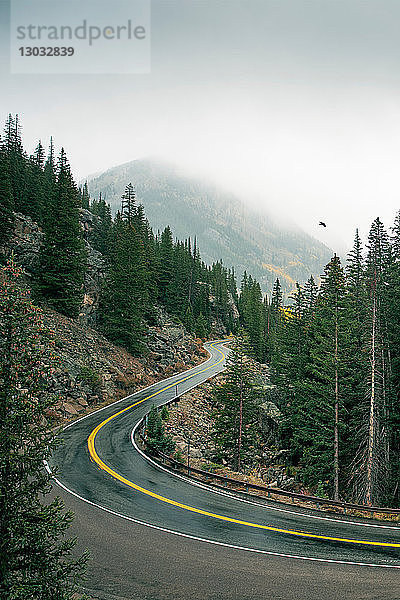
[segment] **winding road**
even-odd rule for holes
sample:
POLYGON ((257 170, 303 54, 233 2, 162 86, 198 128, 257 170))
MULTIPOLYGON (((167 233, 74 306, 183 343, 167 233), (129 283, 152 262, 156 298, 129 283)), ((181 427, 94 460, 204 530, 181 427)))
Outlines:
POLYGON ((322 513, 277 503, 241 498, 170 473, 146 458, 135 444, 134 429, 153 404, 160 405, 222 371, 228 350, 221 341, 204 345, 211 354, 208 362, 151 386, 68 425, 64 431, 64 443, 53 457, 50 469, 57 464, 59 472, 55 481, 59 486, 55 491, 76 514, 73 527, 82 548, 88 547, 92 555, 86 587, 93 597, 103 600, 230 599, 351 599, 400 600, 400 526, 322 513))

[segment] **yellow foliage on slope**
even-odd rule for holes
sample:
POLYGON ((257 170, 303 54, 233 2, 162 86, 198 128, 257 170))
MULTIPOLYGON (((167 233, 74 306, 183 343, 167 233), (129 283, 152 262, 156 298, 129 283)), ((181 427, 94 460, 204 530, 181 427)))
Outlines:
POLYGON ((294 286, 296 282, 295 281, 290 275, 286 274, 282 269, 266 263, 262 263, 263 268, 264 268, 274 273, 279 277, 283 278, 294 286))

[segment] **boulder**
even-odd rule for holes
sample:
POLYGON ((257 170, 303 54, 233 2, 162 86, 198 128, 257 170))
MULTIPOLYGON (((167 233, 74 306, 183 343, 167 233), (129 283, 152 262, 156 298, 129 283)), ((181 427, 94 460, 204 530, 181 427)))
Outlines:
POLYGON ((193 458, 199 459, 203 457, 203 455, 202 451, 198 448, 192 447, 190 447, 190 457, 193 458))
POLYGON ((77 409, 76 408, 73 404, 66 402, 64 402, 62 406, 63 406, 63 410, 69 415, 77 415, 78 413, 77 409))
POLYGON ((78 397, 76 400, 76 402, 80 405, 87 408, 88 404, 87 400, 83 397, 78 397))

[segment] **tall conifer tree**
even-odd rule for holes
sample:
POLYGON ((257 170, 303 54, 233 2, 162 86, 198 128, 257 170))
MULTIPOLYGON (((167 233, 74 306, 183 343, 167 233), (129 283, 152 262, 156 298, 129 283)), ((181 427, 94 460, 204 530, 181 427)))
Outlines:
POLYGON ((219 458, 224 458, 231 466, 240 471, 244 460, 256 461, 259 450, 258 411, 258 399, 254 383, 255 375, 254 369, 247 356, 250 351, 249 340, 244 331, 240 329, 233 342, 223 383, 213 389, 213 400, 215 405, 214 418, 214 438, 219 458))
POLYGON ((40 255, 40 272, 37 277, 37 293, 57 310, 71 317, 78 316, 80 306, 83 299, 83 287, 86 264, 86 255, 79 217, 79 194, 72 177, 70 169, 64 150, 62 149, 59 158, 56 181, 51 205, 52 209, 46 220, 45 231, 45 238, 40 255))
POLYGON ((145 247, 142 238, 134 225, 135 209, 134 196, 129 193, 129 185, 122 199, 123 215, 118 213, 111 231, 107 273, 102 293, 100 305, 101 324, 106 336, 114 342, 125 347, 134 354, 141 354, 145 349, 144 340, 145 326, 143 317, 148 304, 148 273, 146 269, 145 247))
POLYGON ((387 316, 385 307, 386 279, 391 261, 391 253, 388 235, 378 217, 372 224, 368 239, 368 250, 366 272, 366 283, 369 296, 367 318, 368 330, 367 345, 370 361, 368 396, 367 434, 365 440, 365 451, 361 463, 361 471, 362 475, 360 491, 361 496, 368 505, 379 501, 387 483, 388 469, 389 440, 388 423, 388 402, 391 395, 390 377, 391 359, 388 353, 388 341, 387 316))
POLYGON ((14 202, 11 182, 10 177, 9 160, 4 148, 0 147, 0 246, 4 245, 8 239, 11 233, 14 221, 13 208, 14 210, 14 202))

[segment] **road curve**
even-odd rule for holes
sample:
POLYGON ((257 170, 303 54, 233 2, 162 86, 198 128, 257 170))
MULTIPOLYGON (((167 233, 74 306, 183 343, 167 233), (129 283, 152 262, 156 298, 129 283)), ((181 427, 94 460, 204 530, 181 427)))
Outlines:
POLYGON ((260 598, 265 597, 286 598, 375 598, 400 599, 400 527, 391 525, 381 526, 374 522, 326 515, 269 502, 245 501, 169 473, 145 458, 134 446, 132 432, 136 424, 153 404, 160 405, 176 396, 176 384, 179 395, 223 369, 227 350, 222 343, 208 343, 210 359, 205 363, 150 387, 72 423, 64 431, 64 445, 53 455, 52 464, 59 467, 58 483, 67 506, 71 506, 76 514, 75 529, 83 546, 89 546, 93 555, 87 586, 100 598, 260 598), (263 595, 268 587, 269 595, 263 595))

